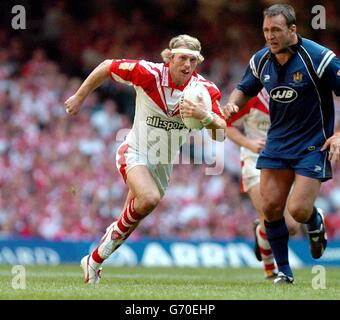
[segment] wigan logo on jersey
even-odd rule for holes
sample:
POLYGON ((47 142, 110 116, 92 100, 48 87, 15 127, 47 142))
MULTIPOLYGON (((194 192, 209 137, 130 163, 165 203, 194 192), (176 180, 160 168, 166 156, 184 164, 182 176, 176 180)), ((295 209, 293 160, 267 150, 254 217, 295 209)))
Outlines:
POLYGON ((293 81, 296 82, 301 82, 303 78, 303 74, 302 73, 298 71, 299 72, 294 72, 293 75, 293 81))
POLYGON ((288 103, 294 101, 297 97, 298 96, 297 92, 293 89, 289 87, 284 86, 280 86, 275 88, 270 91, 270 97, 274 100, 281 103, 288 103))

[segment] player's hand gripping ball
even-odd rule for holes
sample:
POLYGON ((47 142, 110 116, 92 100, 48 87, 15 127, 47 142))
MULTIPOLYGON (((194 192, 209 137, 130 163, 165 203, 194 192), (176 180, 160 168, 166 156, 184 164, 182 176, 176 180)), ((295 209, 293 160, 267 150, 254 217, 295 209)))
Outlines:
MULTIPOLYGON (((198 82, 193 82, 188 86, 184 89, 183 93, 182 100, 187 99, 185 100, 189 100, 194 103, 199 103, 200 101, 200 96, 203 104, 208 111, 211 111, 212 107, 212 104, 210 95, 208 91, 204 85, 198 82)), ((181 113, 181 117, 183 122, 187 128, 192 129, 202 129, 203 125, 200 120, 193 117, 184 117, 181 113)))

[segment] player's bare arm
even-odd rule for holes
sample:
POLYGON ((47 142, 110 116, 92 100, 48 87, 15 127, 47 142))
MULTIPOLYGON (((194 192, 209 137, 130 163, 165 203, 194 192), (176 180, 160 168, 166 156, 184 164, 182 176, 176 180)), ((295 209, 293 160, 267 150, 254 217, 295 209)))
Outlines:
POLYGON ((245 104, 249 99, 251 97, 246 96, 242 91, 238 89, 234 89, 230 95, 229 99, 226 105, 222 108, 224 116, 226 120, 230 118, 230 116, 238 112, 245 104))
POLYGON ((227 137, 234 142, 240 146, 242 146, 258 154, 261 152, 265 145, 265 139, 263 138, 251 139, 244 135, 238 128, 232 127, 228 127, 227 130, 227 137))
POLYGON ((221 118, 215 114, 212 114, 213 118, 212 122, 209 124, 205 126, 208 130, 209 128, 208 132, 212 139, 218 141, 224 141, 227 135, 227 129, 226 122, 221 118))
POLYGON ((65 102, 65 107, 68 114, 73 116, 77 114, 80 110, 81 105, 88 95, 98 87, 106 80, 109 78, 109 70, 112 60, 108 59, 97 66, 90 74, 85 80, 75 94, 69 98, 65 102))

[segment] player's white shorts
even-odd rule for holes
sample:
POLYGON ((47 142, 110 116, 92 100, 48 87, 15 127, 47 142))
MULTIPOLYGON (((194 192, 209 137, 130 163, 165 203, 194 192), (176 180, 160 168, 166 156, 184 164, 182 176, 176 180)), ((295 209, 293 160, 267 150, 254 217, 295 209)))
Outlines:
POLYGON ((257 169, 256 168, 257 157, 248 157, 241 161, 241 192, 248 192, 251 188, 260 183, 260 178, 261 170, 257 169))
POLYGON ((173 166, 172 164, 151 164, 147 159, 147 157, 140 154, 135 149, 131 147, 125 142, 118 147, 116 155, 116 165, 119 171, 125 182, 126 182, 128 172, 133 168, 139 165, 143 165, 147 166, 151 174, 155 181, 160 192, 161 197, 163 197, 166 189, 167 189, 172 172, 173 166))

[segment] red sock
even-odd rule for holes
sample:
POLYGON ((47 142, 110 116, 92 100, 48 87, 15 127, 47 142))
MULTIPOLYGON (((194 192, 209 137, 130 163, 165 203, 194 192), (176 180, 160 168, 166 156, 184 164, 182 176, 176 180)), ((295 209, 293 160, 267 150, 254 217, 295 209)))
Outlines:
POLYGON ((258 242, 259 243, 260 251, 262 259, 264 266, 265 273, 269 276, 272 275, 276 268, 272 251, 269 242, 267 238, 267 234, 260 229, 260 226, 258 226, 257 230, 256 230, 258 242))
POLYGON ((138 222, 144 218, 145 217, 137 213, 134 209, 134 199, 135 198, 131 199, 123 213, 123 215, 118 219, 117 224, 117 231, 123 235, 125 235, 123 236, 129 235, 129 230, 131 230, 133 226, 135 226, 138 222))
POLYGON ((92 253, 91 255, 93 260, 97 263, 101 263, 105 260, 101 258, 98 252, 98 246, 92 253))
MULTIPOLYGON (((129 236, 133 229, 132 227, 140 221, 144 216, 138 214, 134 209, 134 198, 129 201, 129 202, 126 208, 121 216, 117 221, 117 227, 116 231, 123 236, 124 236, 124 240, 125 239, 129 236)), ((99 244, 96 249, 92 252, 91 256, 95 263, 101 263, 105 260, 100 257, 100 256, 98 252, 98 249, 101 243, 99 243, 99 244)), ((106 234, 105 234, 103 238, 105 238, 106 234)))

